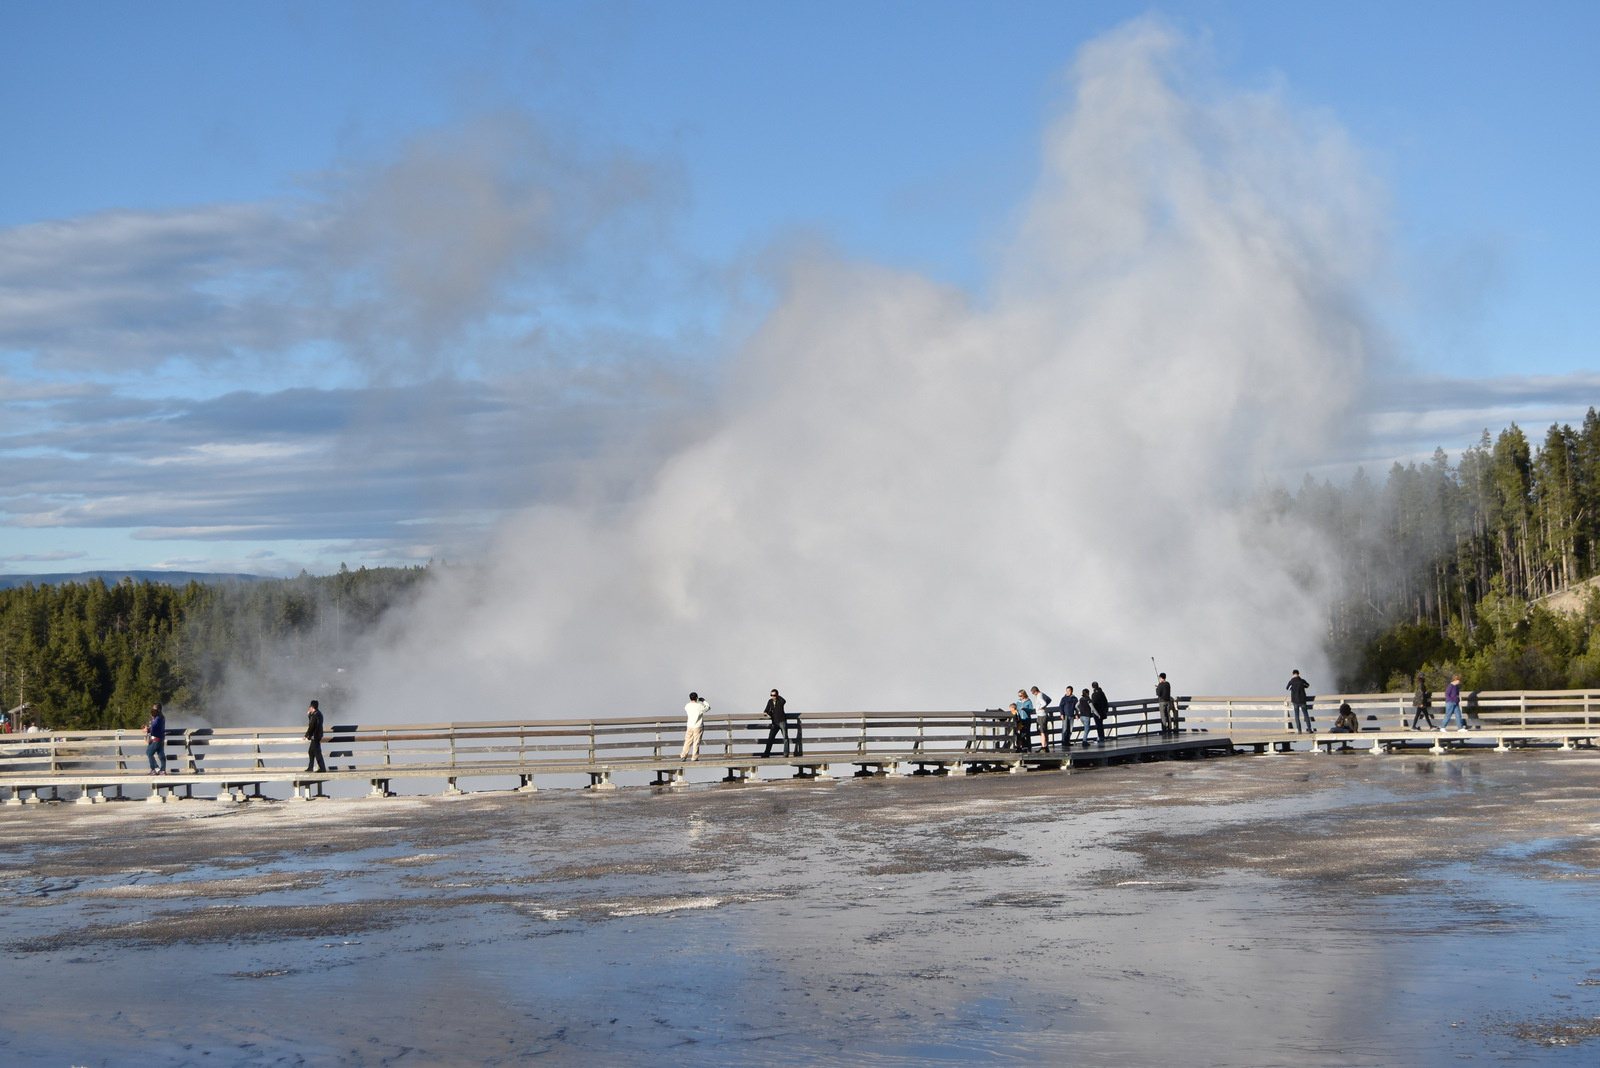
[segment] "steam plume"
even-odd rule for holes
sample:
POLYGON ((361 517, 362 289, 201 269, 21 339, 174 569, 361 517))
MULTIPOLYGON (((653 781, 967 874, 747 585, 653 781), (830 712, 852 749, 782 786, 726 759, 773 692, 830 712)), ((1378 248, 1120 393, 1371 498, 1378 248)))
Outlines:
POLYGON ((793 263, 781 304, 732 361, 717 408, 700 416, 695 441, 667 457, 646 489, 622 505, 547 504, 506 525, 488 564, 471 579, 441 583, 366 694, 370 718, 609 714, 673 710, 691 688, 752 710, 775 684, 800 708, 990 707, 1021 685, 1106 684, 1113 697, 1148 693, 1151 653, 1186 692, 1275 690, 1292 666, 1322 678, 1318 595, 1291 577, 1299 563, 1266 552, 1231 502, 1265 473, 1315 459, 1337 431, 1361 383, 1369 336, 1360 313, 1360 287, 1381 246, 1371 185, 1337 131, 1294 115, 1277 97, 1231 92, 1207 79, 1189 46, 1159 22, 1143 19, 1085 47, 1073 66, 1073 97, 1045 134, 1041 179, 985 301, 919 276, 812 254, 793 263))

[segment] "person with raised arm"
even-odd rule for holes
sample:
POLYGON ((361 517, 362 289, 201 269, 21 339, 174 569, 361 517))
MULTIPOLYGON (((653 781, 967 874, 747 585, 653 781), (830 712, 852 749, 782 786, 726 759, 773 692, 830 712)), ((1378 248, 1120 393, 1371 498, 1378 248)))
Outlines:
POLYGON ((709 711, 709 703, 700 697, 697 692, 691 692, 688 696, 688 701, 684 707, 686 718, 686 731, 684 743, 679 756, 679 760, 697 760, 703 734, 704 715, 709 711))
POLYGON ((1159 705, 1162 736, 1169 736, 1179 733, 1177 708, 1166 673, 1162 672, 1158 676, 1158 680, 1155 690, 1159 705))

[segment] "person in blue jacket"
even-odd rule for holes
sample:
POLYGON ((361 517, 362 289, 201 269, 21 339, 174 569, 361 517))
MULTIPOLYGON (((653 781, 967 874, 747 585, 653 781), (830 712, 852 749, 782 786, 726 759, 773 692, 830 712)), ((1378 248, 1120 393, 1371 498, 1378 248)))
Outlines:
POLYGON ((146 753, 152 775, 164 775, 166 770, 165 741, 165 721, 161 705, 157 703, 151 706, 151 716, 143 731, 147 740, 146 753))

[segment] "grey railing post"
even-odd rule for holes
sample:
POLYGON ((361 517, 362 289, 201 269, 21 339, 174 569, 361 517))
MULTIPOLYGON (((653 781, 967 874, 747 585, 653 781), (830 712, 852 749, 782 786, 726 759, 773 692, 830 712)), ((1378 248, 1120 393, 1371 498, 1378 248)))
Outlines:
POLYGON ((1520 691, 1519 696, 1520 726, 1526 730, 1527 700, 1525 691, 1520 691))

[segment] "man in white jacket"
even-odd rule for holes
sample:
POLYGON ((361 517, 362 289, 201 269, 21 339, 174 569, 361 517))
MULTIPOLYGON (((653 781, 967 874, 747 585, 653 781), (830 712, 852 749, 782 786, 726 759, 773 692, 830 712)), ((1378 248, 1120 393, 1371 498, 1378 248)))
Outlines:
POLYGON ((679 759, 697 760, 702 737, 704 716, 709 711, 709 703, 699 697, 697 693, 691 692, 684 710, 687 718, 685 741, 679 759))

